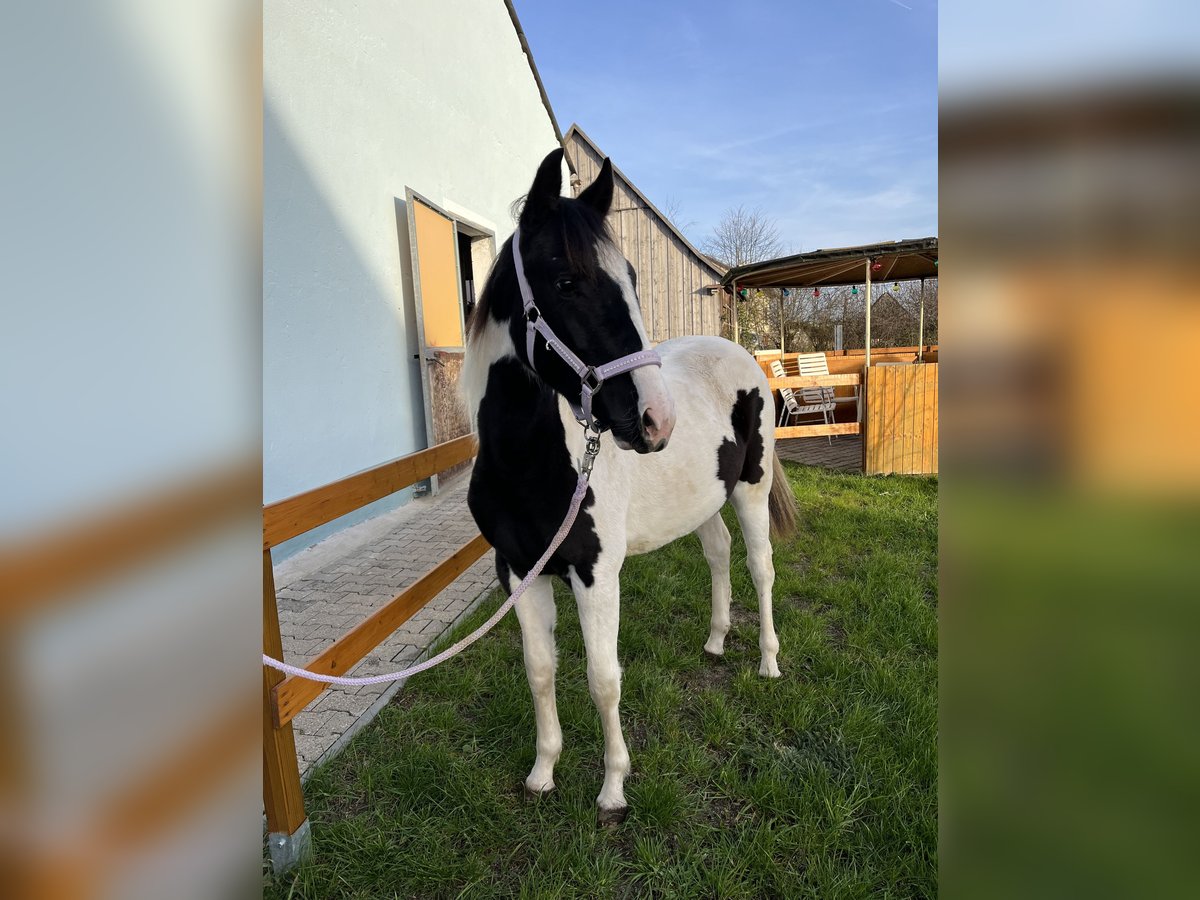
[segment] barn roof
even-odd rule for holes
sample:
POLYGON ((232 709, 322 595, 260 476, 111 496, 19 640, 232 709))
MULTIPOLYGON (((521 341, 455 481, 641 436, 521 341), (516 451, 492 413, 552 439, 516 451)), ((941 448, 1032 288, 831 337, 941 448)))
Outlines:
MULTIPOLYGON (((700 264, 712 272, 716 283, 727 269, 711 257, 699 251, 674 224, 671 220, 656 207, 614 163, 613 168, 614 174, 622 180, 631 192, 639 198, 646 206, 682 243, 700 264)), ((585 143, 602 159, 607 156, 597 144, 574 122, 568 130, 563 143, 568 144, 573 134, 585 143)), ((572 171, 576 168, 572 164, 572 171)))
MULTIPOLYGON (((565 140, 554 112, 518 16, 511 0, 504 0, 506 8, 515 30, 522 50, 526 58, 540 95, 543 104, 550 118, 554 133, 558 140, 565 150, 565 140)), ((568 158, 568 165, 573 175, 576 169, 568 158)))
POLYGON ((864 264, 869 259, 878 262, 881 269, 872 272, 872 280, 881 282, 937 277, 938 240, 935 236, 843 248, 817 250, 735 267, 725 272, 721 283, 727 287, 735 283, 740 287, 786 287, 831 286, 858 284, 864 282, 864 264))

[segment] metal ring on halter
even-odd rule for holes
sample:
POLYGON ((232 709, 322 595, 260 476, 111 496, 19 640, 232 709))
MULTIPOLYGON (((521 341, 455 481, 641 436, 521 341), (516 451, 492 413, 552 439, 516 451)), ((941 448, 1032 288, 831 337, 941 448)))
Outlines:
POLYGON ((595 366, 589 366, 581 377, 582 384, 590 389, 593 395, 599 392, 605 381, 597 372, 595 366))

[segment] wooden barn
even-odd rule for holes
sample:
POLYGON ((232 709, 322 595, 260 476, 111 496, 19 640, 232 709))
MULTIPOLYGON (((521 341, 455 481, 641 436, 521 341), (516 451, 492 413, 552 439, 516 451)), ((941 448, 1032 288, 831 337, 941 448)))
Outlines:
MULTIPOLYGON (((625 255, 637 271, 637 287, 647 334, 653 343, 680 336, 701 334, 718 335, 722 334, 720 282, 725 270, 695 248, 658 208, 657 209, 614 163, 615 189, 610 225, 625 255)), ((564 137, 564 144, 574 176, 572 180, 575 195, 595 179, 605 155, 577 124, 573 124, 564 137)))

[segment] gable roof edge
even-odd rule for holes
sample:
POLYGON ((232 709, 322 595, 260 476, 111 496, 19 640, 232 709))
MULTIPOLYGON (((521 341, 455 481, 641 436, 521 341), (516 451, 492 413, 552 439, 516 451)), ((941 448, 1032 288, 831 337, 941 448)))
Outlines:
MULTIPOLYGON (((696 258, 701 265, 717 274, 719 280, 726 270, 718 266, 692 244, 674 224, 671 220, 658 209, 614 163, 613 172, 620 177, 634 194, 659 218, 696 258)), ((563 139, 564 147, 572 134, 576 134, 594 151, 603 159, 607 156, 590 137, 576 123, 572 123, 563 139)))
POLYGON ((504 0, 505 6, 517 35, 521 48, 526 58, 539 92, 542 103, 550 118, 554 133, 568 160, 568 167, 572 175, 576 174, 574 166, 566 151, 566 142, 554 112, 518 16, 511 0, 504 0))

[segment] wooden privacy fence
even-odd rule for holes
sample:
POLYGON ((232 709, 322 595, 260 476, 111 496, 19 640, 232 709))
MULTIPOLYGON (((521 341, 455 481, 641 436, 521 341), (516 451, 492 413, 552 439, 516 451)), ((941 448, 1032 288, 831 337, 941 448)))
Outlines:
MULTIPOLYGON (((858 371, 843 371, 828 375, 768 377, 769 390, 827 387, 835 389, 853 388, 862 396, 858 421, 776 427, 776 440, 837 435, 863 435, 862 467, 865 474, 933 474, 938 472, 938 380, 937 345, 925 348, 891 348, 873 354, 873 363, 867 371, 860 351, 844 351, 830 357, 829 368, 848 369, 856 366, 858 371), (933 362, 916 363, 912 359, 919 349, 933 362)), ((760 353, 760 364, 767 370, 763 360, 772 358, 760 353)))
POLYGON ((938 472, 938 363, 872 366, 867 380, 865 412, 864 471, 868 474, 918 474, 938 472))
MULTIPOLYGON (((263 507, 263 653, 281 660, 283 656, 270 548, 400 490, 474 458, 477 446, 474 435, 466 435, 263 507)), ((269 834, 286 838, 296 835, 306 820, 292 725, 292 719, 329 686, 297 676, 288 676, 263 666, 263 791, 269 834)), ((486 540, 479 534, 337 640, 306 667, 310 672, 342 676, 490 549, 486 540)))

